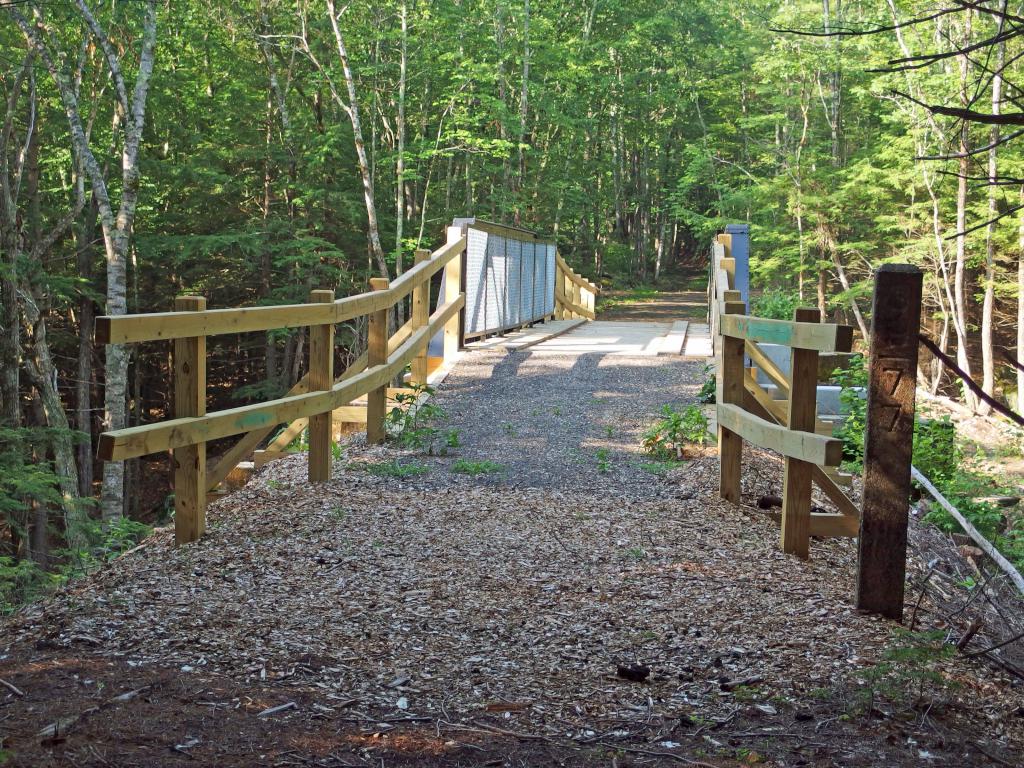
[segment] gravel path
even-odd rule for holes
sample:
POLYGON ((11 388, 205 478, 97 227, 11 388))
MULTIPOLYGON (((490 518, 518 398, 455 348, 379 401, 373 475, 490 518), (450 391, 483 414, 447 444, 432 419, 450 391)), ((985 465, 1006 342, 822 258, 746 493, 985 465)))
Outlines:
MULTIPOLYGON (((633 494, 658 496, 666 490, 651 484, 642 467, 651 463, 641 450, 642 436, 666 404, 678 408, 694 402, 705 377, 703 364, 667 357, 608 355, 597 353, 565 354, 529 349, 508 354, 493 351, 468 353, 440 387, 434 401, 447 415, 438 424, 444 430, 459 430, 458 458, 475 462, 488 461, 503 465, 502 471, 479 476, 476 482, 533 487, 557 487, 565 490, 624 489, 633 494)), ((451 463, 451 457, 436 460, 440 463, 451 463)))

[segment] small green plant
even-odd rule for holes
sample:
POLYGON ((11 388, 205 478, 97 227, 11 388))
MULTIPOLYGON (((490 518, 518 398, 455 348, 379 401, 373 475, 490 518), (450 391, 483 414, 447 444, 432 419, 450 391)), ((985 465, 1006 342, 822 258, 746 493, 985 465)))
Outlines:
POLYGON ((502 428, 506 435, 514 438, 517 434, 517 430, 515 425, 511 422, 505 422, 502 424, 502 428))
POLYGON ((921 632, 897 629, 894 635, 894 642, 884 652, 881 661, 864 671, 865 684, 859 688, 855 697, 856 712, 867 716, 873 711, 879 699, 885 699, 897 706, 911 708, 921 703, 929 693, 937 693, 953 685, 939 671, 939 664, 956 653, 956 647, 946 642, 946 634, 944 630, 921 632))
POLYGON ((445 416, 442 409, 428 400, 436 391, 425 383, 414 383, 408 388, 412 391, 398 393, 393 398, 397 404, 389 410, 385 418, 385 429, 389 438, 405 448, 433 452, 433 443, 439 431, 430 423, 445 416))
POLYGON ((285 485, 280 481, 272 479, 267 479, 267 486, 272 489, 277 490, 282 489, 285 485))
POLYGON ((606 428, 606 436, 611 439, 614 435, 614 427, 611 425, 607 425, 606 428))
POLYGON ((489 460, 473 461, 465 459, 458 459, 452 464, 451 469, 452 472, 474 476, 485 474, 500 472, 504 469, 503 465, 489 460))
POLYGON ((429 467, 417 462, 400 462, 396 460, 384 462, 354 462, 348 466, 353 469, 360 470, 377 477, 404 478, 425 474, 429 471, 429 467))
POLYGON ((331 445, 331 453, 334 460, 340 460, 344 457, 344 452, 340 444, 337 443, 332 440, 331 445))
POLYGON ((639 468, 643 471, 656 476, 663 476, 673 469, 677 466, 675 462, 665 461, 657 461, 655 462, 647 462, 639 464, 639 468))
POLYGON ((450 449, 456 449, 460 447, 460 432, 456 429, 450 429, 446 432, 445 439, 445 446, 450 449))
POLYGON ((552 409, 552 414, 555 416, 560 416, 562 413, 562 409, 557 406, 552 409))
POLYGON ((349 510, 341 507, 335 507, 330 510, 330 516, 334 519, 340 522, 344 522, 347 518, 350 512, 349 510))
POLYGON ((681 411, 676 411, 670 405, 665 405, 662 410, 662 418, 651 427, 643 436, 643 446, 647 453, 661 460, 682 460, 688 446, 698 445, 702 446, 706 443, 708 422, 706 417, 698 406, 692 405, 688 406, 681 411))
POLYGON ((597 465, 598 471, 603 474, 607 474, 611 469, 609 449, 601 448, 596 451, 597 465))
MULTIPOLYGON (((714 404, 716 401, 717 394, 715 373, 711 373, 709 378, 705 380, 697 395, 698 402, 702 404, 714 404)), ((705 374, 709 373, 706 365, 705 374)))
POLYGON ((631 560, 639 562, 647 558, 647 552, 641 547, 633 547, 626 551, 626 557, 631 560))

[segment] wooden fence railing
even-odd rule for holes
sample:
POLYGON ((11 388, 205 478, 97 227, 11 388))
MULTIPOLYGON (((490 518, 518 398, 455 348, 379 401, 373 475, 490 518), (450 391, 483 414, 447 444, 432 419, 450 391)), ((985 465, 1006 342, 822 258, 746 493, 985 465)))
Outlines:
POLYGON ((741 462, 743 441, 783 454, 785 461, 781 523, 781 540, 783 551, 808 558, 810 536, 858 536, 860 511, 840 487, 851 478, 836 471, 842 460, 842 441, 831 436, 832 425, 817 418, 817 388, 819 380, 826 379, 852 345, 852 329, 847 326, 821 323, 817 309, 797 309, 793 322, 750 317, 738 292, 731 288, 736 263, 728 255, 726 238, 713 243, 710 300, 710 313, 717 364, 717 411, 720 457, 720 496, 734 503, 740 503, 741 462), (791 348, 790 373, 785 373, 759 348, 759 343, 780 344, 791 348), (812 481, 835 504, 840 514, 811 512, 812 481), (775 384, 778 400, 759 383, 754 368, 745 367, 748 359, 775 384))
POLYGON ((923 276, 919 268, 905 264, 884 264, 875 269, 869 348, 861 503, 859 507, 840 489, 853 479, 836 471, 842 459, 842 443, 831 436, 831 425, 817 419, 818 384, 848 362, 854 334, 849 326, 821 323, 818 309, 797 309, 792 322, 751 317, 734 286, 735 263, 729 255, 730 239, 726 235, 713 242, 708 312, 715 332, 720 460, 720 496, 739 504, 743 440, 784 455, 781 544, 784 551, 808 558, 810 536, 858 537, 856 608, 900 621, 903 616, 917 369, 917 345, 920 325, 923 276), (790 347, 790 371, 786 375, 758 345, 767 343, 790 347), (817 485, 839 510, 839 515, 811 512, 811 484, 817 485), (745 365, 747 359, 771 381, 781 398, 776 400, 745 365))
POLYGON ((217 486, 235 466, 280 425, 290 422, 291 437, 284 438, 284 445, 309 426, 309 480, 327 481, 331 467, 332 412, 366 395, 367 438, 371 443, 383 441, 388 384, 411 363, 413 382, 426 382, 428 342, 443 330, 445 358, 453 357, 461 344, 459 314, 466 300, 461 287, 461 258, 466 242, 459 228, 450 227, 446 244, 434 252, 418 251, 415 266, 394 281, 371 279, 371 291, 335 300, 333 291, 313 290, 308 304, 209 310, 203 297, 179 296, 172 312, 97 318, 97 341, 106 345, 169 339, 174 342, 174 419, 103 433, 97 450, 102 460, 117 461, 168 450, 173 450, 176 540, 180 543, 194 541, 204 533, 207 491, 217 486), (297 327, 309 327, 309 373, 282 398, 206 414, 206 340, 207 336, 297 327), (369 321, 367 351, 338 378, 334 374, 334 325, 366 315, 369 321), (412 319, 388 339, 387 329, 388 310, 412 293, 412 319), (210 471, 206 466, 206 443, 234 435, 244 436, 210 471), (445 303, 430 313, 430 279, 444 268, 445 303))
POLYGON ((555 311, 556 319, 570 319, 583 318, 591 320, 596 319, 595 303, 597 294, 601 291, 599 287, 574 271, 564 260, 561 256, 556 256, 555 305, 555 311))

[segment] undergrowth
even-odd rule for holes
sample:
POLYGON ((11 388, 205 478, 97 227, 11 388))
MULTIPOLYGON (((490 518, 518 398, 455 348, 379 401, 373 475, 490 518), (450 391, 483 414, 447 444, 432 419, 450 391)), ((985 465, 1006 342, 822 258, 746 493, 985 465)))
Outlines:
POLYGON ((484 474, 501 472, 504 468, 501 464, 487 460, 475 461, 464 459, 458 459, 452 464, 451 469, 452 472, 474 476, 484 474))
MULTIPOLYGON (((929 419, 918 416, 915 421, 913 440, 913 464, 967 519, 1009 559, 1019 567, 1024 567, 1024 518, 1006 519, 1000 507, 982 500, 983 497, 1014 493, 1013 489, 1005 487, 994 476, 981 471, 968 460, 957 437, 956 426, 947 416, 937 419, 929 419)), ((848 368, 833 372, 833 381, 841 386, 840 401, 847 420, 835 431, 844 443, 844 468, 857 474, 863 471, 867 402, 863 394, 868 384, 868 372, 862 355, 851 358, 848 368)), ((952 516, 937 504, 931 504, 924 520, 947 532, 961 531, 961 527, 952 516)))

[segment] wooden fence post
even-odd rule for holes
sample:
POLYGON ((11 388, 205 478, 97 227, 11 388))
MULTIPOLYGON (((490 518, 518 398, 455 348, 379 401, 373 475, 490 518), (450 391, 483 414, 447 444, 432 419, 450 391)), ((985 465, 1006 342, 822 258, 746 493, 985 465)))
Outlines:
MULTIPOLYGON (((720 380, 718 398, 719 403, 742 405, 744 393, 744 339, 722 336, 718 373, 720 380)), ((743 441, 739 435, 719 425, 718 430, 718 437, 720 460, 720 497, 739 505, 741 494, 741 465, 743 441)), ((744 304, 727 302, 723 308, 725 314, 743 314, 745 310, 744 304)))
MULTIPOLYGON (((429 277, 415 287, 412 292, 411 328, 414 333, 421 328, 427 325, 429 317, 430 283, 429 277)), ((428 367, 429 337, 426 342, 413 360, 411 381, 416 384, 426 385, 428 377, 428 367)), ((418 265, 430 258, 430 250, 418 249, 414 255, 414 263, 418 265)))
MULTIPOLYGON (((334 349, 334 325, 310 326, 310 340, 309 391, 326 391, 332 388, 334 381, 333 367, 334 349)), ((310 416, 308 425, 309 433, 309 447, 308 474, 310 482, 321 482, 329 480, 331 471, 332 449, 332 416, 330 411, 310 416)), ((334 299, 334 290, 313 290, 310 294, 310 303, 332 303, 334 299)))
MULTIPOLYGON (((205 442, 173 449, 175 509, 175 540, 177 545, 197 541, 205 533, 206 487, 206 449, 205 442)), ((206 337, 177 338, 174 342, 174 418, 205 416, 206 412, 206 337)), ((179 296, 174 301, 174 311, 204 311, 207 307, 206 298, 197 296, 179 296)))
POLYGON ((905 581, 908 516, 920 320, 923 276, 917 267, 901 264, 885 264, 876 271, 873 302, 864 462, 864 482, 859 544, 857 608, 902 622, 905 581))
MULTIPOLYGON (((462 266, 465 255, 465 249, 461 254, 448 262, 444 269, 444 303, 452 302, 462 291, 462 266)), ((452 359, 462 345, 461 330, 461 319, 464 313, 463 309, 444 325, 444 350, 443 354, 446 361, 452 359)), ((459 239, 463 236, 460 227, 448 227, 448 243, 459 239)))
MULTIPOLYGON (((785 457, 783 491, 783 505, 781 521, 781 544, 784 552, 808 559, 809 552, 812 464, 790 457, 785 457)), ((791 353, 790 379, 787 427, 793 431, 815 433, 818 362, 818 351, 792 348, 791 353)), ((812 308, 797 308, 794 313, 794 322, 821 322, 820 310, 812 308)))
MULTIPOLYGON (((388 310, 385 308, 369 314, 367 358, 367 367, 370 368, 387 363, 387 320, 388 310)), ((385 442, 386 383, 367 393, 367 443, 378 444, 385 442)), ((370 289, 376 291, 389 289, 390 281, 386 278, 370 278, 370 289)))

